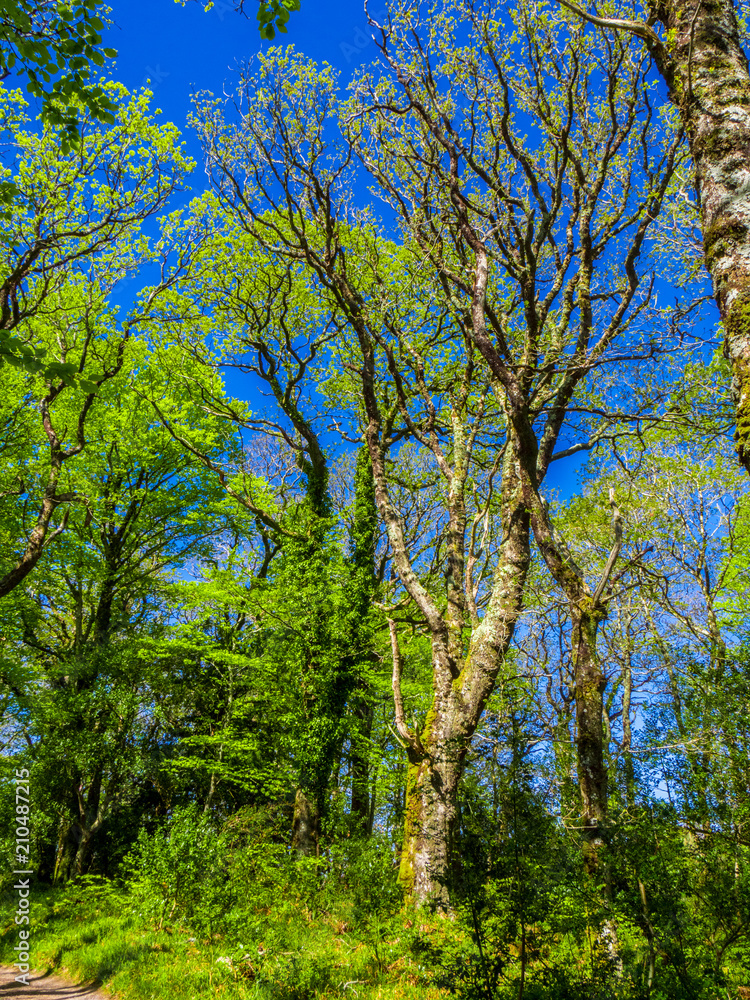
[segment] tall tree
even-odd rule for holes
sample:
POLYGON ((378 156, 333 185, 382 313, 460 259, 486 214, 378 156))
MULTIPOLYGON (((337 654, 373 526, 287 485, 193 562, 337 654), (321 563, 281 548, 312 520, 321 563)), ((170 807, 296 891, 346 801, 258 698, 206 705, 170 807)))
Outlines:
POLYGON ((401 879, 413 899, 447 905, 456 791, 470 740, 501 670, 518 620, 530 555, 529 525, 577 621, 575 636, 579 776, 587 841, 597 844, 607 803, 602 731, 603 677, 594 642, 607 587, 589 583, 571 562, 542 497, 541 485, 553 459, 601 440, 607 431, 575 416, 586 409, 585 383, 608 364, 656 358, 662 349, 650 321, 652 279, 639 275, 635 261, 648 259, 648 232, 664 201, 682 146, 679 130, 654 128, 647 78, 648 61, 630 44, 536 20, 524 6, 489 16, 460 3, 425 20, 415 7, 397 11, 381 39, 381 73, 361 77, 351 104, 338 106, 334 76, 286 52, 261 58, 258 77, 245 80, 239 123, 228 122, 215 102, 201 102, 197 114, 217 196, 251 237, 292 268, 304 263, 334 321, 348 332, 333 397, 356 405, 370 452, 378 504, 406 605, 431 638, 433 704, 423 724, 410 727, 400 706, 398 614, 392 624, 396 719, 410 760, 401 879), (410 546, 398 503, 393 451, 406 438, 423 447, 443 492, 432 565, 410 546), (401 245, 378 238, 368 211, 353 215, 349 203, 357 163, 364 165, 399 222, 401 245), (540 141, 532 150, 519 131, 524 121, 533 120, 540 141), (327 119, 337 107, 345 141, 337 143, 327 119), (466 24, 472 43, 462 45, 456 24, 466 24))
MULTIPOLYGON (((86 872, 96 840, 105 825, 137 792, 143 777, 143 759, 154 745, 160 720, 142 716, 154 679, 139 661, 136 645, 158 629, 164 616, 163 576, 205 551, 207 541, 224 526, 223 494, 202 465, 183 452, 172 440, 154 414, 144 407, 138 389, 145 383, 166 385, 140 343, 128 346, 122 372, 102 389, 88 425, 89 445, 70 476, 70 489, 85 499, 70 515, 68 529, 38 571, 31 586, 22 590, 10 603, 21 623, 21 640, 15 653, 20 666, 13 675, 6 670, 3 679, 15 695, 15 711, 28 719, 29 755, 59 819, 57 873, 60 877, 86 872), (136 382, 136 392, 127 385, 129 378, 136 382)), ((181 401, 166 397, 162 403, 179 421, 194 422, 197 415, 181 401)), ((212 428, 203 422, 204 441, 221 451, 223 425, 212 428)))
POLYGON ((368 449, 365 445, 358 450, 354 486, 354 501, 349 530, 348 587, 350 591, 348 628, 351 634, 351 656, 357 664, 359 677, 356 692, 352 699, 352 711, 357 724, 349 738, 351 749, 351 813, 360 832, 369 832, 373 813, 370 795, 370 753, 369 742, 373 727, 374 707, 366 667, 374 659, 376 643, 374 634, 373 605, 379 586, 379 575, 376 560, 376 550, 379 526, 372 467, 368 449))
POLYGON ((0 258, 0 330, 9 335, 0 345, 0 357, 28 372, 25 403, 38 411, 38 435, 47 453, 47 464, 33 488, 19 468, 11 472, 17 498, 26 506, 21 542, 14 542, 15 556, 2 553, 0 595, 8 593, 35 567, 49 538, 63 526, 59 511, 76 498, 61 485, 64 468, 86 448, 86 424, 100 389, 121 370, 125 347, 135 323, 141 322, 170 279, 161 282, 148 291, 120 325, 119 339, 110 335, 115 320, 104 304, 116 285, 146 262, 158 260, 168 253, 169 238, 152 247, 142 233, 143 222, 164 207, 171 194, 180 188, 192 164, 183 156, 175 127, 157 125, 149 113, 147 94, 131 98, 123 87, 109 85, 104 90, 117 104, 117 123, 109 129, 88 115, 82 118, 83 137, 75 151, 60 151, 60 131, 48 125, 40 136, 27 130, 29 123, 18 95, 0 94, 3 127, 18 155, 16 174, 21 196, 0 218, 3 237, 0 258), (25 522, 32 509, 37 515, 30 525, 25 522), (67 402, 76 399, 76 409, 71 411, 67 402))
MULTIPOLYGON (((228 493, 253 515, 269 556, 263 572, 267 578, 250 600, 254 615, 273 638, 268 653, 284 676, 292 663, 299 699, 287 718, 296 735, 298 780, 293 821, 293 843, 303 854, 316 854, 329 781, 345 737, 350 697, 361 680, 363 665, 372 658, 370 618, 374 571, 369 555, 375 524, 362 509, 355 517, 352 559, 343 564, 329 489, 329 458, 324 445, 321 408, 324 403, 314 384, 324 373, 325 354, 339 329, 317 302, 305 274, 275 262, 211 196, 206 194, 185 223, 186 234, 203 233, 191 270, 164 299, 164 308, 155 311, 150 325, 157 343, 179 343, 182 351, 206 368, 242 376, 245 387, 266 386, 272 403, 256 412, 240 401, 210 396, 203 384, 195 399, 245 434, 258 434, 277 442, 282 452, 293 454, 297 473, 279 486, 285 501, 274 510, 255 496, 253 475, 227 476, 222 464, 210 461, 189 433, 176 435, 185 448, 202 458, 219 477, 228 493)), ((187 392, 195 393, 189 372, 183 381, 187 392)))

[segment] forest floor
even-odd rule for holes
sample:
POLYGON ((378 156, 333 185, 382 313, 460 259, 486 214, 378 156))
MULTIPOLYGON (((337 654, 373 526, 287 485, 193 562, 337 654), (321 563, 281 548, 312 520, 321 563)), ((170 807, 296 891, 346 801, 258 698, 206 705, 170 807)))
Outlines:
POLYGON ((29 977, 29 985, 24 985, 15 981, 16 968, 0 966, 0 999, 5 1000, 19 1000, 23 997, 29 1000, 113 1000, 112 994, 105 994, 98 990, 94 984, 84 983, 75 984, 52 975, 41 973, 32 973, 29 977))
MULTIPOLYGON (((30 947, 35 968, 69 976, 79 984, 97 984, 122 1000, 207 1000, 211 997, 240 1000, 449 1000, 449 992, 435 981, 425 953, 411 954, 408 944, 418 929, 399 915, 350 928, 345 920, 326 914, 311 915, 305 909, 280 904, 277 910, 256 916, 253 927, 246 922, 237 931, 207 934, 176 923, 169 925, 141 913, 139 904, 120 888, 80 883, 59 889, 35 888, 31 901, 30 947)), ((75 986, 47 975, 36 979, 31 987, 15 984, 8 971, 18 937, 12 918, 14 899, 0 897, 0 971, 0 1000, 57 997, 73 1000, 107 1000, 90 985, 75 986)), ((456 938, 455 947, 465 946, 465 934, 448 921, 439 921, 444 933, 456 938)))

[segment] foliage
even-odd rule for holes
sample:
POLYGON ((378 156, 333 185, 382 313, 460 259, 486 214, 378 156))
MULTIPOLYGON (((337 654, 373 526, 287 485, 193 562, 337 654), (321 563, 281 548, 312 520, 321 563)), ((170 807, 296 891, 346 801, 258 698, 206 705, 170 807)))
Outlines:
POLYGON ((164 208, 170 196, 181 187, 193 164, 184 155, 175 126, 157 124, 149 107, 149 94, 130 95, 124 86, 110 82, 98 88, 112 109, 101 121, 75 97, 70 100, 81 120, 81 138, 74 148, 66 144, 59 124, 46 120, 40 132, 28 118, 27 107, 19 92, 0 90, 0 130, 11 151, 0 166, 0 180, 13 186, 16 195, 0 215, 2 290, 0 317, 0 365, 12 365, 66 386, 75 382, 92 392, 98 383, 68 353, 65 339, 50 342, 45 333, 59 323, 77 322, 64 308, 68 297, 79 281, 91 282, 103 297, 145 263, 168 253, 168 239, 153 247, 142 233, 143 221, 164 208))
POLYGON ((187 807, 173 813, 168 826, 151 836, 141 831, 132 853, 125 861, 125 869, 135 905, 160 928, 166 922, 179 922, 188 917, 197 931, 210 934, 226 904, 226 872, 223 865, 224 857, 223 845, 208 818, 195 807, 187 807))
POLYGON ((0 20, 0 74, 3 78, 10 73, 25 78, 27 92, 41 100, 43 122, 60 130, 63 152, 67 152, 80 141, 79 120, 81 109, 85 108, 94 119, 110 124, 114 123, 115 103, 102 85, 91 82, 91 77, 117 52, 101 46, 106 10, 98 0, 76 0, 69 4, 50 3, 45 0, 12 0, 3 4, 0 20))
MULTIPOLYGON (((114 122, 73 89, 66 106, 81 127, 77 144, 63 119, 31 123, 19 94, 0 92, 2 124, 17 156, 3 175, 19 194, 1 215, 0 355, 7 361, 0 410, 0 778, 0 847, 15 851, 17 774, 29 772, 29 858, 37 879, 32 929, 40 960, 108 979, 123 996, 231 995, 284 1000, 324 997, 412 1000, 735 1000, 750 977, 749 731, 745 706, 750 688, 748 500, 727 440, 725 362, 700 340, 696 268, 671 229, 696 220, 682 189, 687 151, 673 113, 656 114, 647 58, 634 43, 573 26, 548 3, 501 8, 455 0, 443 5, 400 4, 380 45, 382 68, 361 73, 344 101, 333 72, 292 51, 271 50, 241 82, 240 109, 199 94, 194 121, 205 145, 211 190, 146 230, 190 172, 176 128, 154 122, 147 96, 102 83, 114 122), (364 168, 401 222, 381 221, 358 200, 364 168), (657 298, 669 277, 684 300, 670 310, 657 298), (590 455, 573 490, 571 458, 590 455)), ((57 13, 91 28, 70 60, 95 58, 94 4, 57 13)), ((259 5, 262 37, 284 29, 292 1, 259 5)), ((2 949, 12 955, 14 894, 8 874, 2 949)), ((48 40, 17 58, 52 60, 57 21, 48 40)))
MULTIPOLYGON (((257 16, 260 38, 267 40, 274 40, 277 31, 284 33, 291 13, 300 9, 300 0, 258 0, 257 16)), ((234 0, 236 10, 241 13, 245 13, 245 6, 248 0, 234 0)), ((204 11, 210 11, 214 5, 214 0, 201 0, 204 4, 204 11)), ((184 4, 188 0, 179 0, 184 4)))
POLYGON ((261 0, 257 16, 261 39, 274 40, 276 31, 285 33, 288 20, 291 12, 300 10, 300 0, 271 0, 267 2, 261 0))

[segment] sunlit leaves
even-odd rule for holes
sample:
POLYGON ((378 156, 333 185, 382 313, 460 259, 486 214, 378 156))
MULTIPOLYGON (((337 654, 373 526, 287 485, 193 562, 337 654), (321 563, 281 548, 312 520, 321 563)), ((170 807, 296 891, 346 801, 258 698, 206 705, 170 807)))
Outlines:
POLYGON ((67 152, 79 144, 81 111, 85 111, 90 117, 106 124, 114 124, 116 107, 111 95, 101 83, 92 81, 92 71, 103 68, 106 60, 114 58, 116 51, 102 46, 102 35, 105 25, 99 14, 105 12, 99 0, 74 0, 66 5, 44 0, 4 0, 0 5, 0 74, 12 73, 24 79, 26 90, 42 102, 42 119, 49 126, 59 130, 62 152, 67 152))

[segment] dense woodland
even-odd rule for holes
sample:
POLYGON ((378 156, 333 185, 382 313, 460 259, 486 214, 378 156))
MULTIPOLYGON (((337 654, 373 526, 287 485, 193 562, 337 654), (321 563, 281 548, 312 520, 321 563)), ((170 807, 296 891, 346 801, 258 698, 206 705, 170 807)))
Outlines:
MULTIPOLYGON (((737 998, 750 996, 750 504, 748 500, 748 167, 750 90, 741 10, 717 1, 590 14, 566 3, 445 0, 393 5, 386 24, 370 18, 378 58, 346 81, 291 48, 271 48, 247 65, 226 92, 196 94, 190 127, 202 142, 205 175, 185 154, 181 132, 153 109, 152 96, 88 74, 104 60, 95 2, 52 21, 46 4, 15 3, 0 37, 4 68, 22 64, 38 113, 19 89, 0 89, 3 159, 0 264, 0 664, 4 948, 14 945, 15 774, 29 773, 36 960, 115 977, 136 934, 141 967, 171 961, 185 984, 174 996, 485 998, 737 998), (98 966, 74 956, 93 944, 108 951, 98 966)), ((295 4, 263 6, 260 31, 271 38, 295 4)), ((172 996, 129 975, 116 981, 124 996, 172 996)))

